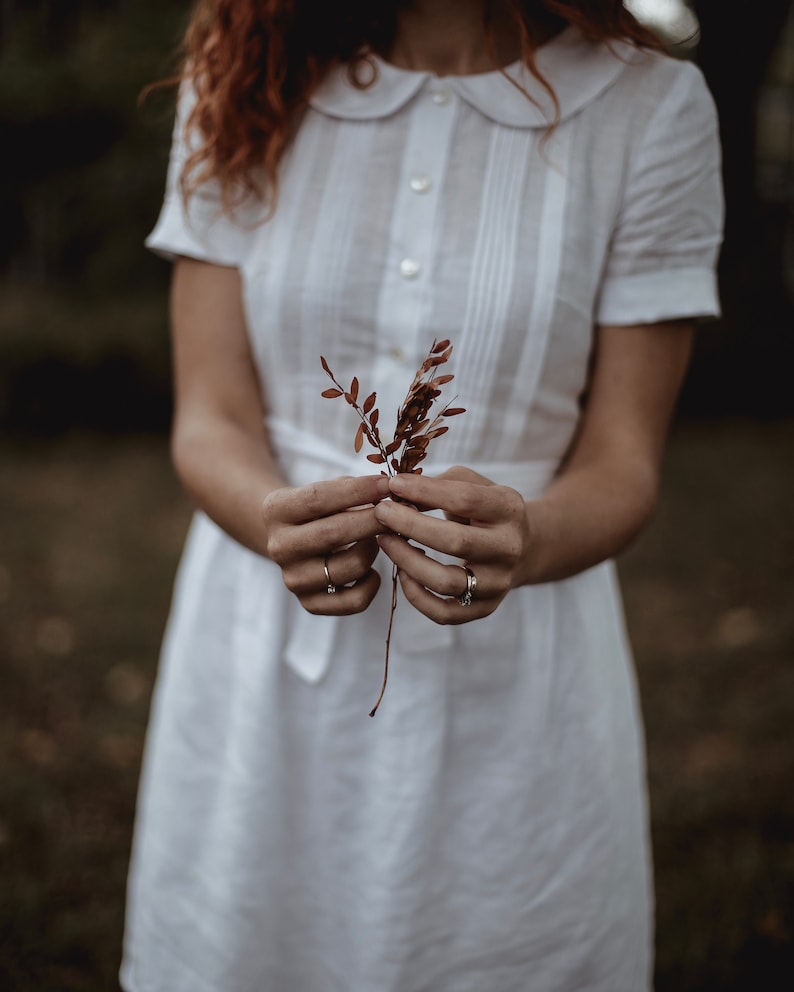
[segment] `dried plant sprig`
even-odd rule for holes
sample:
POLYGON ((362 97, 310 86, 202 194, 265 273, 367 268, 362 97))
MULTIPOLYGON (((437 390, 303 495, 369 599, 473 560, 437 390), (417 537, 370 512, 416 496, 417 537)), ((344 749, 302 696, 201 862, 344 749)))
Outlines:
MULTIPOLYGON (((357 377, 353 377, 349 389, 345 389, 336 379, 325 358, 321 356, 322 367, 334 385, 321 393, 323 397, 331 399, 343 397, 356 413, 360 422, 354 438, 355 453, 361 452, 365 439, 376 451, 366 456, 369 461, 386 467, 380 473, 389 477, 401 473, 422 474, 419 463, 425 459, 430 442, 448 431, 449 427, 442 422, 447 418, 464 413, 466 409, 447 404, 438 412, 433 411, 441 395, 442 387, 454 379, 453 373, 438 374, 437 370, 450 359, 453 348, 448 339, 439 342, 434 340, 427 356, 419 367, 403 402, 397 412, 396 426, 391 441, 384 445, 379 428, 379 411, 376 406, 377 394, 371 393, 359 404, 360 385, 357 377)), ((392 595, 385 650, 384 675, 379 697, 369 715, 374 716, 382 700, 388 680, 391 635, 397 600, 398 566, 392 565, 392 595)))

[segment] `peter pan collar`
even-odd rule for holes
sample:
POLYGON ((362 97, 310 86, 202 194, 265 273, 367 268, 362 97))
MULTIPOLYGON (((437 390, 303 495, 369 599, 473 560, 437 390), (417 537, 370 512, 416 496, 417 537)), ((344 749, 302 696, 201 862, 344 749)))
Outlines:
MULTIPOLYGON (((310 100, 311 107, 329 116, 350 120, 372 120, 393 115, 426 86, 452 90, 466 102, 497 123, 514 127, 547 127, 555 118, 554 103, 547 91, 520 61, 504 69, 510 80, 500 70, 472 75, 439 77, 432 73, 401 69, 375 56, 376 80, 366 89, 358 89, 349 82, 346 67, 338 67, 329 74, 310 100), (536 102, 532 102, 513 83, 519 84, 536 102)), ((539 49, 537 56, 538 69, 552 86, 559 102, 559 121, 565 120, 595 99, 619 77, 628 64, 643 56, 629 43, 615 42, 608 45, 589 42, 575 27, 570 27, 539 49)))

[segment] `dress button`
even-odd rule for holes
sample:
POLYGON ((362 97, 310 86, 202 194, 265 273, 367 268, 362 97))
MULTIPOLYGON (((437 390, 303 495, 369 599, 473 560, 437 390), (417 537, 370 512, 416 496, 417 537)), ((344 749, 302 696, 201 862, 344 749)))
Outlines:
POLYGON ((426 175, 419 174, 411 178, 410 185, 411 190, 417 193, 425 193, 431 188, 431 179, 426 175))
POLYGON ((402 362, 404 360, 405 356, 403 349, 397 346, 392 346, 389 350, 390 357, 394 360, 398 362, 402 362))
POLYGON ((451 96, 449 89, 441 88, 434 91, 432 95, 432 99, 435 104, 439 106, 444 106, 450 102, 451 96))
POLYGON ((413 279, 417 277, 420 271, 421 266, 417 260, 410 258, 404 258, 400 264, 400 274, 406 279, 413 279))

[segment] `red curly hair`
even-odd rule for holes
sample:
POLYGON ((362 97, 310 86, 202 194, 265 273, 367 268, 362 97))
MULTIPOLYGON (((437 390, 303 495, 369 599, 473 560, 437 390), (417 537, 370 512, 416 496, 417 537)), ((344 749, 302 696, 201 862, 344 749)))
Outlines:
MULTIPOLYGON (((395 35, 398 11, 407 0, 346 0, 342 5, 324 0, 198 0, 185 38, 183 70, 174 82, 188 82, 197 98, 185 128, 201 135, 197 148, 188 158, 180 181, 186 198, 208 179, 218 180, 227 210, 250 194, 261 197, 268 193, 272 204, 277 194, 279 164, 313 92, 333 66, 347 64, 351 80, 359 86, 357 71, 371 54, 388 52, 395 35)), ((536 67, 535 52, 548 32, 575 24, 591 42, 626 40, 640 47, 663 49, 660 39, 639 23, 620 0, 505 0, 520 37, 523 62, 554 97, 553 91, 536 67)), ((492 53, 490 26, 492 0, 486 0, 484 7, 484 32, 492 53)))

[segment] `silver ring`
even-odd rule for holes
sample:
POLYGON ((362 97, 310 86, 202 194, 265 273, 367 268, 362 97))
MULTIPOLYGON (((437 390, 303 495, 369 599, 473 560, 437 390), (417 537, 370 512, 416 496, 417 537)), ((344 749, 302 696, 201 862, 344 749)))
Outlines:
POLYGON ((467 565, 463 565, 458 566, 465 570, 467 579, 467 586, 465 592, 459 597, 458 601, 460 605, 466 607, 470 606, 477 589, 477 579, 471 568, 467 565))
POLYGON ((323 567, 327 585, 327 592, 329 595, 336 594, 337 588, 331 579, 328 567, 328 557, 323 562, 323 567))

